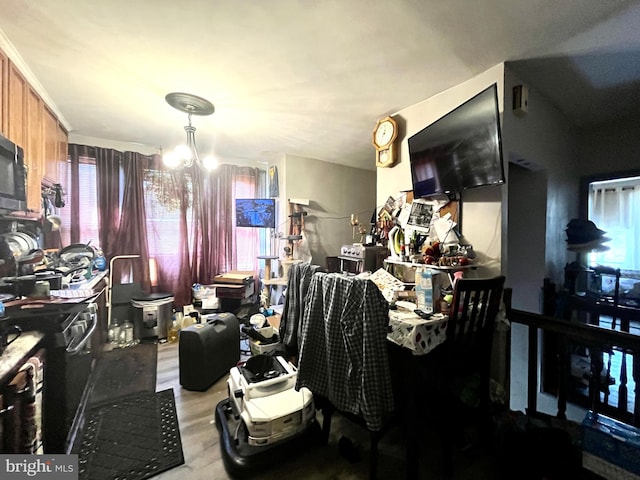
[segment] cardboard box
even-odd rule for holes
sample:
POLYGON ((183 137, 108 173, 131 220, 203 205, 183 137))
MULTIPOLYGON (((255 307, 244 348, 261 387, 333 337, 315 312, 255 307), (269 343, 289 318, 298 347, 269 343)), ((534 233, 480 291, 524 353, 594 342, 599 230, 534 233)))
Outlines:
POLYGON ((246 284, 231 284, 227 285, 223 284, 215 284, 211 286, 215 287, 216 296, 220 298, 237 298, 239 299, 248 298, 255 293, 255 286, 254 281, 246 284))
POLYGON ((266 317, 266 318, 268 322, 274 329, 278 330, 280 326, 281 315, 277 313, 274 314, 274 315, 266 317))
POLYGON ((254 279, 254 273, 249 271, 232 271, 218 275, 213 278, 213 283, 221 283, 243 285, 252 282, 254 279))
POLYGON ((590 471, 607 480, 640 480, 640 476, 632 473, 597 456, 583 451, 582 458, 582 462, 583 468, 590 471))
POLYGON ((441 311, 438 304, 441 296, 441 290, 443 282, 442 274, 426 267, 417 267, 415 273, 415 291, 417 307, 423 311, 428 313, 441 311))
POLYGON ((625 471, 640 476, 640 429, 602 415, 589 411, 582 423, 583 429, 583 437, 582 442, 583 452, 596 457, 625 471))

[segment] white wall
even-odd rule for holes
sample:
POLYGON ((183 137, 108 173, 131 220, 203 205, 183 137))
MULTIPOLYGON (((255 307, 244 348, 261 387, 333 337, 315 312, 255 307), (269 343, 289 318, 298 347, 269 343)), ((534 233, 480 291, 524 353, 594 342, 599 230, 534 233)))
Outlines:
POLYGON ((310 200, 310 205, 304 209, 309 211, 304 223, 312 255, 312 263, 325 266, 326 256, 338 256, 341 245, 354 243, 350 221, 351 214, 358 214, 360 222, 368 229, 370 219, 376 207, 376 171, 365 170, 309 158, 286 155, 285 185, 285 196, 281 195, 282 202, 286 204, 288 198, 301 198, 310 200))
MULTIPOLYGON (((508 284, 513 290, 513 308, 541 313, 541 290, 545 276, 562 286, 564 265, 576 258, 567 251, 565 228, 570 219, 577 216, 579 176, 577 170, 579 159, 578 132, 554 106, 531 85, 528 85, 506 66, 505 71, 505 99, 510 99, 513 87, 520 84, 529 87, 529 104, 527 114, 516 115, 508 104, 503 115, 503 145, 507 159, 518 164, 507 164, 507 193, 503 204, 506 218, 505 269, 508 284)), ((528 327, 514 324, 511 333, 510 407, 515 410, 524 410, 526 406, 527 378, 528 327)), ((551 414, 557 413, 557 401, 555 397, 538 392, 538 410, 551 414)), ((568 416, 575 420, 581 420, 584 412, 569 405, 568 416)))
MULTIPOLYGON (((576 129, 543 97, 530 87, 528 114, 518 117, 512 112, 511 95, 513 85, 524 84, 520 79, 501 64, 453 88, 399 112, 395 116, 401 126, 400 135, 399 164, 390 169, 379 169, 377 179, 377 204, 383 203, 387 196, 411 189, 411 179, 407 139, 491 84, 497 82, 502 120, 503 153, 507 183, 501 187, 484 187, 462 192, 462 231, 467 240, 473 245, 485 267, 476 272, 476 276, 488 276, 504 272, 507 277, 507 286, 513 287, 514 307, 538 311, 540 290, 545 275, 560 282, 565 263, 569 260, 565 246, 565 227, 569 220, 578 214, 578 141, 576 129), (513 187, 510 183, 509 161, 517 161, 531 170, 523 167, 514 168, 513 187), (509 255, 510 249, 514 251, 514 256, 509 255)), ((511 372, 512 408, 523 409, 526 398, 526 329, 515 328, 512 334, 512 368, 511 372)), ((554 409, 555 405, 541 398, 541 410, 554 409)))
MULTIPOLYGON (((575 254, 567 252, 565 227, 578 213, 578 195, 579 179, 578 166, 580 157, 578 130, 566 119, 562 113, 531 85, 527 85, 529 89, 529 106, 526 115, 516 115, 511 108, 506 108, 503 117, 503 146, 507 160, 529 167, 529 177, 522 180, 522 188, 528 188, 531 196, 546 196, 545 224, 533 230, 531 222, 512 223, 508 220, 507 231, 509 236, 516 236, 528 243, 544 243, 544 257, 533 258, 505 253, 507 260, 507 280, 513 289, 513 304, 515 308, 528 308, 538 303, 539 292, 545 276, 561 285, 565 263, 575 260, 575 254), (526 283, 511 283, 510 280, 519 277, 533 264, 537 266, 526 283), (539 181, 541 176, 546 177, 546 186, 539 181), (537 285, 538 290, 532 292, 530 285, 537 285)), ((538 213, 529 211, 521 192, 512 192, 517 194, 513 206, 509 194, 505 200, 507 208, 512 216, 538 213)), ((513 86, 526 84, 506 66, 505 71, 505 98, 510 98, 513 86)), ((535 249, 531 254, 540 255, 541 250, 535 249)), ((536 197, 531 203, 539 203, 536 197)))
MULTIPOLYGON (((391 168, 379 168, 377 178, 377 205, 383 205, 388 196, 397 197, 399 192, 412 190, 412 186, 407 139, 492 84, 497 82, 500 112, 502 110, 503 64, 500 64, 455 87, 402 110, 393 116, 399 123, 399 149, 398 164, 391 168)), ((501 269, 502 222, 501 201, 503 187, 481 187, 464 192, 462 199, 462 232, 466 240, 472 244, 483 266, 469 275, 490 276, 500 273, 501 269)))

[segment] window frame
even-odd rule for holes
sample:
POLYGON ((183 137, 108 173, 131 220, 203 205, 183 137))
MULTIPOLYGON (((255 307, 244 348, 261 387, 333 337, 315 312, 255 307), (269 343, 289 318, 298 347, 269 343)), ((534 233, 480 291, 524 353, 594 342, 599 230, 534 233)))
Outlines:
POLYGON ((634 170, 619 171, 595 174, 581 177, 580 179, 579 192, 579 217, 583 219, 588 219, 589 215, 589 187, 591 183, 595 182, 613 180, 629 177, 636 177, 640 176, 640 169, 632 169, 634 170))
MULTIPOLYGON (((583 219, 589 219, 589 205, 590 185, 594 182, 610 181, 634 177, 640 177, 640 169, 628 170, 603 173, 584 176, 580 177, 579 194, 579 216, 583 219)), ((635 270, 624 270, 630 272, 635 272, 635 270)))

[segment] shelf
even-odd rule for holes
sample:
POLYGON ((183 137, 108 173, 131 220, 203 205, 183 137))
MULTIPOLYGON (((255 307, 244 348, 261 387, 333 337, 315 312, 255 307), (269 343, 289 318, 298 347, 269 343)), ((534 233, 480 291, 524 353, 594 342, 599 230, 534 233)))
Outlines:
POLYGON ((433 269, 431 270, 447 271, 445 272, 464 270, 469 269, 473 269, 478 267, 478 265, 472 264, 468 265, 448 266, 442 266, 427 264, 420 263, 406 262, 390 258, 384 260, 385 263, 395 264, 413 268, 417 268, 419 267, 433 269))

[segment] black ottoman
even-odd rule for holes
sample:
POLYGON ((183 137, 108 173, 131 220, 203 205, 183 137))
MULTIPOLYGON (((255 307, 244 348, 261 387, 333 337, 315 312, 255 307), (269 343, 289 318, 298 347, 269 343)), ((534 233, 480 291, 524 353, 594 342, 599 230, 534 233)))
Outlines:
POLYGON ((185 389, 200 391, 206 390, 238 363, 240 358, 240 334, 239 323, 235 315, 228 313, 206 315, 207 323, 194 324, 179 331, 179 377, 180 383, 185 389))

